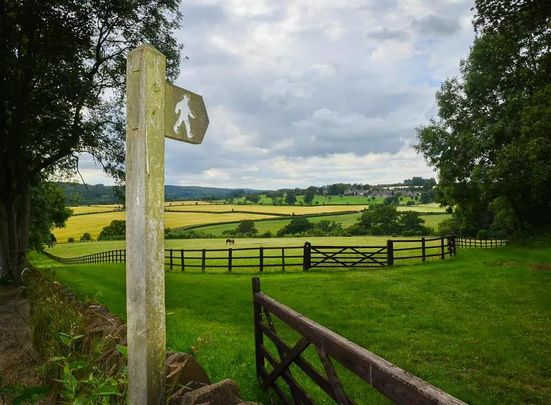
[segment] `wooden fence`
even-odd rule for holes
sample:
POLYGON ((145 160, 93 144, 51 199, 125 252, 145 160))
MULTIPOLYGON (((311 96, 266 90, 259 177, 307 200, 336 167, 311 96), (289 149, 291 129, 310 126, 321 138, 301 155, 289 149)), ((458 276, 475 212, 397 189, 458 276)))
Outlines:
POLYGON ((502 247, 507 245, 508 241, 503 239, 479 239, 460 237, 456 237, 456 242, 457 246, 461 247, 478 248, 489 248, 502 247))
POLYGON ((262 293, 259 278, 252 278, 254 322, 256 374, 261 380, 261 389, 272 388, 284 404, 315 404, 314 400, 298 381, 298 373, 289 369, 293 364, 303 373, 324 391, 327 396, 340 404, 353 404, 341 382, 332 361, 338 362, 395 403, 400 404, 465 404, 464 402, 435 387, 343 337, 309 319, 262 293), (300 335, 298 342, 292 346, 284 341, 275 328, 272 315, 276 317, 300 335), (301 355, 310 345, 314 346, 322 366, 323 375, 301 355), (275 346, 277 355, 268 350, 264 337, 268 338, 275 346), (282 380, 288 386, 288 393, 278 384, 282 380))
POLYGON ((69 258, 67 258, 56 256, 44 251, 44 255, 51 259, 63 264, 88 264, 111 263, 126 263, 126 250, 114 250, 101 252, 88 255, 69 258))
MULTIPOLYGON (((285 271, 338 268, 348 268, 363 269, 390 266, 402 261, 419 259, 423 261, 433 257, 444 259, 448 256, 454 256, 456 252, 454 236, 449 237, 390 240, 383 246, 315 246, 307 242, 302 246, 233 248, 217 249, 165 249, 165 265, 172 271, 198 270, 204 272, 208 269, 215 271, 254 270, 261 272, 270 270, 285 271)), ((63 264, 126 263, 126 250, 113 250, 79 257, 63 258, 45 252, 46 256, 63 264)))

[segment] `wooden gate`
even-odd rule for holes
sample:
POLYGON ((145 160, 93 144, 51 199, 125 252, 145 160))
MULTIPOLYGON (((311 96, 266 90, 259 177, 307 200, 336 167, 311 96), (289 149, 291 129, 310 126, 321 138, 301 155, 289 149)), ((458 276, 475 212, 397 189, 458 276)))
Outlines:
POLYGON ((387 266, 387 246, 381 246, 312 246, 307 242, 304 247, 304 254, 305 270, 313 268, 333 268, 337 267, 356 268, 365 268, 382 267, 387 266))
POLYGON ((284 404, 315 404, 314 400, 301 384, 302 379, 295 371, 291 372, 290 367, 294 364, 332 399, 339 404, 353 404, 341 382, 333 362, 338 362, 395 403, 400 404, 419 404, 466 405, 465 403, 354 343, 298 313, 261 292, 259 278, 252 278, 256 366, 257 377, 261 379, 261 389, 272 388, 284 404), (298 342, 292 345, 285 342, 275 328, 272 316, 276 317, 299 334, 298 342), (321 373, 301 355, 310 345, 314 346, 323 369, 321 373), (265 336, 275 344, 277 355, 269 352, 264 341, 265 336), (282 380, 287 384, 291 398, 277 383, 282 380))

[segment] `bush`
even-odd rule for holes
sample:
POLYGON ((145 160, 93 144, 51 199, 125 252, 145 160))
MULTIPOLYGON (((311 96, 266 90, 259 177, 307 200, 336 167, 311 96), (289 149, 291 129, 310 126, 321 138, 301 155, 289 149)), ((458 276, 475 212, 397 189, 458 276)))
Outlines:
POLYGON ((74 237, 69 237, 67 241, 69 243, 74 243, 75 241, 74 237))
POLYGON ((109 225, 103 228, 98 237, 98 240, 124 240, 125 238, 126 225, 124 220, 113 220, 109 225))
POLYGON ((92 241, 92 238, 90 233, 86 232, 87 233, 84 233, 82 237, 80 239, 81 243, 82 242, 92 241))
POLYGON ((477 233, 476 238, 479 239, 488 239, 489 237, 489 235, 488 230, 482 229, 480 229, 477 233))
POLYGON ((282 228, 277 232, 277 236, 282 236, 290 234, 295 234, 302 233, 308 231, 313 228, 313 224, 305 217, 300 217, 292 219, 290 223, 282 228))
POLYGON ((236 234, 247 236, 252 236, 257 234, 257 229, 255 228, 255 224, 253 220, 242 220, 237 227, 235 231, 236 234))
POLYGON ((458 234, 459 232, 459 227, 458 222, 451 218, 442 221, 438 226, 438 234, 441 235, 451 235, 458 234))

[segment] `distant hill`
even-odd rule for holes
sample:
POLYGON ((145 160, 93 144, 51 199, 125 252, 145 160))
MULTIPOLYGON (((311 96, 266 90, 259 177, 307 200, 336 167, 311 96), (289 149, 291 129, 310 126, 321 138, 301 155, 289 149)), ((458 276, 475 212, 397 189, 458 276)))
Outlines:
MULTIPOLYGON (((111 204, 122 203, 124 199, 124 188, 117 186, 107 186, 102 184, 92 185, 86 185, 79 183, 58 182, 58 185, 64 190, 66 199, 68 205, 111 204)), ((165 185, 165 200, 169 201, 184 200, 219 199, 223 199, 231 196, 238 197, 248 194, 261 193, 261 190, 223 188, 192 186, 181 186, 165 185)))

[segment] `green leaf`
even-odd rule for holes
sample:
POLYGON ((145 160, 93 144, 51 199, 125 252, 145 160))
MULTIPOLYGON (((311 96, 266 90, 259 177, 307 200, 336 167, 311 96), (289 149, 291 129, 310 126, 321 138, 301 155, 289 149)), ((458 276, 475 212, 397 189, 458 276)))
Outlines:
POLYGON ((22 404, 28 402, 35 402, 47 396, 50 392, 50 387, 36 386, 32 386, 34 387, 29 387, 24 389, 20 394, 13 399, 13 405, 17 405, 22 404))
POLYGON ((128 354, 128 350, 126 346, 118 344, 116 346, 117 351, 121 354, 126 358, 127 358, 128 354))

